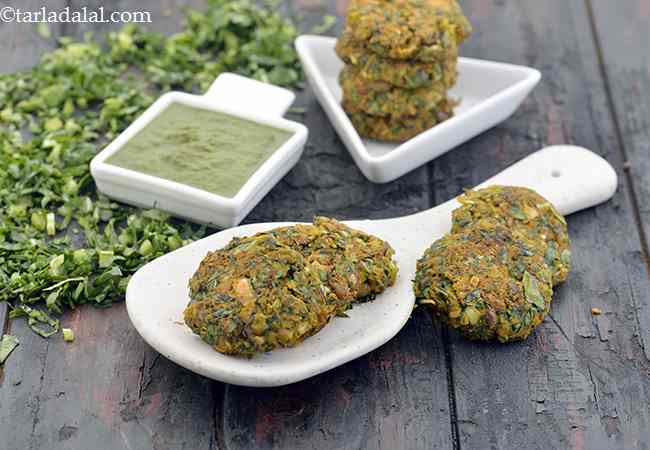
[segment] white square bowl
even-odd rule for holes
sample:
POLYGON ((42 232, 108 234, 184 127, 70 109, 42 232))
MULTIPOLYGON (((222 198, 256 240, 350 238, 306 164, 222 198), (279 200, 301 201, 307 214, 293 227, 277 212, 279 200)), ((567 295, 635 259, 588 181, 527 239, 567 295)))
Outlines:
POLYGON ((309 83, 331 122, 361 171, 369 180, 379 183, 389 182, 432 160, 510 117, 541 79, 540 71, 528 67, 459 57, 458 68, 459 73, 458 82, 449 94, 462 102, 455 109, 454 117, 401 144, 362 139, 341 107, 341 89, 337 78, 344 64, 335 53, 336 38, 304 35, 297 38, 296 47, 309 83))
POLYGON ((192 221, 222 227, 236 226, 269 191, 298 161, 302 153, 308 134, 306 126, 281 118, 296 97, 291 91, 232 74, 221 74, 205 95, 201 96, 178 92, 171 92, 163 95, 91 161, 90 170, 99 191, 114 199, 140 207, 159 209, 192 221), (176 103, 225 113, 261 124, 292 132, 292 136, 260 166, 234 197, 225 197, 183 184, 109 164, 105 161, 117 151, 172 103, 176 103))

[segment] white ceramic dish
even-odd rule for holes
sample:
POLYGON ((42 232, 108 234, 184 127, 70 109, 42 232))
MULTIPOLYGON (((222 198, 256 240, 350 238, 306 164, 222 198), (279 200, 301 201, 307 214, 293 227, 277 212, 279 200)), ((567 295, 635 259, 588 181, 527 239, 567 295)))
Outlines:
MULTIPOLYGON (((195 335, 183 324, 182 313, 189 300, 187 282, 206 253, 225 246, 232 237, 253 234, 289 223, 252 224, 222 231, 175 251, 144 266, 132 278, 127 288, 126 303, 129 316, 136 329, 147 342, 164 356, 193 371, 211 378, 234 384, 253 386, 278 386, 302 380, 352 360, 382 345, 398 333, 410 316, 414 303, 411 287, 417 260, 431 243, 450 230, 451 212, 458 204, 454 199, 430 210, 406 217, 375 221, 349 221, 348 225, 385 239, 394 247, 400 271, 395 285, 371 302, 358 305, 348 312, 349 318, 335 318, 322 330, 294 348, 277 350, 248 360, 219 354, 195 335)), ((528 157, 481 185, 499 184, 525 186, 535 189, 556 205, 561 213, 568 214, 598 204, 610 198, 616 190, 617 176, 609 164, 597 155, 578 147, 561 146, 547 148, 528 157)))
POLYGON ((218 77, 205 95, 200 96, 179 92, 171 92, 162 96, 109 145, 92 160, 90 170, 100 192, 123 202, 146 208, 156 208, 195 222, 204 223, 221 227, 236 226, 284 175, 294 166, 301 156, 309 131, 301 124, 283 119, 283 115, 295 99, 294 92, 233 74, 223 74, 218 77), (115 166, 104 161, 118 150, 171 103, 179 103, 231 114, 246 119, 292 132, 292 137, 284 144, 259 168, 234 197, 228 198, 186 185, 115 166))
POLYGON ((296 47, 309 83, 331 122, 361 171, 369 180, 379 183, 389 182, 432 160, 510 117, 541 79, 541 73, 533 68, 460 57, 458 65, 459 75, 457 84, 451 91, 452 97, 460 99, 461 103, 455 109, 454 117, 401 144, 381 142, 361 139, 340 105, 341 91, 337 78, 344 64, 335 53, 336 38, 304 35, 297 38, 296 47))

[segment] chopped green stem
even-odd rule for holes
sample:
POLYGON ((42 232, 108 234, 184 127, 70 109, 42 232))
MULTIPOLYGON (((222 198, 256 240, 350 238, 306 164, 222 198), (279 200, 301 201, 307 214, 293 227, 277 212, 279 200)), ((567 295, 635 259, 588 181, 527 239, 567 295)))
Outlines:
MULTIPOLYGON (((169 36, 128 25, 105 36, 78 42, 68 38, 60 38, 60 47, 44 56, 36 66, 27 72, 0 75, 0 300, 11 303, 11 317, 26 316, 30 328, 45 338, 59 331, 59 322, 53 316, 86 303, 104 307, 122 299, 130 276, 145 263, 203 236, 206 231, 179 221, 171 221, 167 215, 158 211, 146 211, 115 203, 98 194, 89 172, 89 163, 93 156, 120 133, 162 93, 173 88, 202 93, 221 72, 230 71, 280 85, 295 87, 302 81, 302 75, 293 44, 297 31, 292 22, 270 9, 257 7, 252 0, 208 0, 205 11, 187 10, 184 31, 169 36)), ((48 27, 38 27, 42 36, 50 37, 48 27)))

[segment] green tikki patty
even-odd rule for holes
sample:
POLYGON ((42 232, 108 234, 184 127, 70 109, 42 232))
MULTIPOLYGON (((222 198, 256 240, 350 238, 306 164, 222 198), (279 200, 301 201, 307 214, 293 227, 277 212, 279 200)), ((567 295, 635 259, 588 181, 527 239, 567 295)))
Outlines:
POLYGON ((397 268, 392 258, 394 252, 388 244, 379 239, 348 227, 332 219, 316 218, 313 225, 298 225, 279 228, 252 236, 234 239, 225 247, 206 256, 189 282, 190 302, 184 313, 185 323, 197 334, 217 351, 222 353, 250 357, 257 353, 270 351, 278 348, 295 346, 318 331, 334 317, 349 309, 355 301, 371 299, 396 281, 397 268))
POLYGON ((545 243, 545 260, 553 272, 553 285, 558 284, 566 280, 571 266, 570 242, 565 219, 550 202, 534 191, 528 188, 504 186, 493 186, 488 188, 472 191, 468 191, 458 199, 462 206, 453 212, 453 225, 452 232, 463 231, 484 218, 490 218, 510 228, 516 228, 531 238, 540 240, 545 243))
POLYGON ((394 87, 387 83, 377 81, 373 82, 364 78, 360 71, 352 66, 348 66, 343 69, 339 77, 343 95, 342 103, 345 110, 349 112, 364 113, 370 115, 398 119, 403 117, 416 116, 422 112, 435 110, 446 98, 447 87, 440 84, 432 86, 414 89, 405 89, 394 87))
POLYGON ((419 112, 416 116, 412 116, 395 118, 375 116, 364 113, 346 111, 354 108, 353 106, 343 102, 343 107, 359 135, 365 138, 386 141, 403 142, 416 136, 453 116, 454 101, 444 100, 437 105, 435 110, 419 112))
POLYGON ((426 62, 387 59, 371 51, 367 47, 352 40, 351 32, 346 31, 338 38, 336 48, 337 55, 346 63, 355 67, 366 80, 384 82, 397 87, 411 89, 436 86, 443 86, 448 89, 455 84, 457 77, 457 65, 458 51, 457 47, 445 51, 441 48, 439 58, 434 61, 426 62))
POLYGON ((352 40, 367 47, 371 51, 385 58, 429 62, 438 60, 441 55, 453 52, 471 33, 471 27, 456 0, 352 0, 347 11, 346 30, 350 32, 352 40))
POLYGON ((413 285, 418 304, 432 307, 437 316, 451 327, 458 330, 469 339, 488 340, 497 339, 501 342, 523 340, 540 324, 549 312, 552 295, 551 273, 544 259, 544 246, 517 230, 512 230, 493 220, 484 219, 464 231, 447 235, 435 242, 418 262, 416 275, 413 285))

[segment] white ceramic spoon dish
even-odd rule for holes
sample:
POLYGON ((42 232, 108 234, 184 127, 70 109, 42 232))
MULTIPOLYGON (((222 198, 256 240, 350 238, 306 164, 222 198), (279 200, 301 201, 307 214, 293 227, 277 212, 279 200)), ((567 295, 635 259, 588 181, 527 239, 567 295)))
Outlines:
MULTIPOLYGON (((449 231, 451 224, 451 211, 459 205, 454 199, 432 209, 406 217, 382 220, 348 221, 347 225, 379 237, 389 242, 395 250, 399 273, 396 284, 371 302, 358 305, 348 312, 349 318, 335 318, 322 330, 294 348, 278 350, 246 359, 219 354, 195 335, 182 323, 182 313, 189 300, 187 282, 207 252, 223 247, 235 236, 249 235, 292 223, 269 223, 245 225, 220 232, 177 250, 142 267, 132 278, 128 286, 126 300, 129 317, 142 337, 161 354, 182 366, 207 377, 234 384, 252 386, 279 386, 303 380, 354 359, 382 345, 398 333, 410 316, 414 303, 411 285, 418 259, 429 245, 449 231)), ((480 187, 496 184, 523 186, 534 189, 550 201, 565 215, 596 205, 611 198, 617 187, 617 174, 604 159, 583 148, 568 146, 555 146, 538 151, 485 182, 480 187)))
POLYGON ((344 64, 335 53, 336 38, 304 35, 297 38, 296 47, 309 83, 332 124, 360 169, 369 180, 380 183, 389 182, 426 163, 498 124, 512 115, 541 78, 540 72, 534 68, 461 57, 458 62, 459 77, 456 85, 449 94, 461 102, 454 110, 456 116, 401 144, 374 141, 361 138, 340 105, 341 89, 337 78, 344 64))

